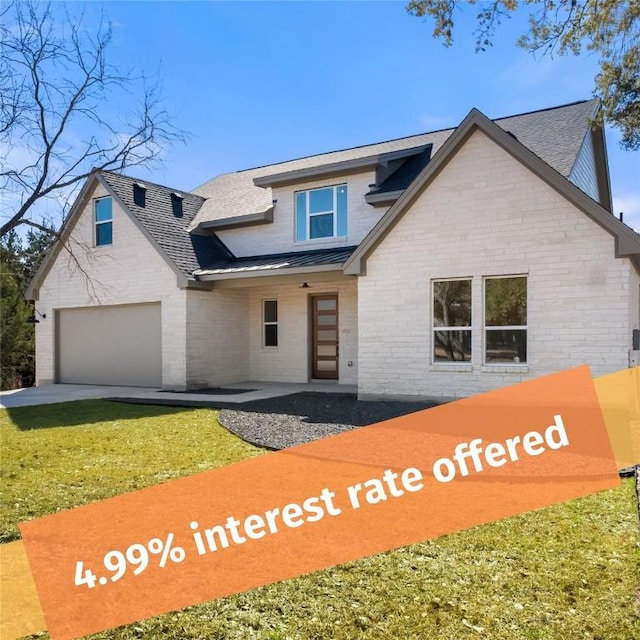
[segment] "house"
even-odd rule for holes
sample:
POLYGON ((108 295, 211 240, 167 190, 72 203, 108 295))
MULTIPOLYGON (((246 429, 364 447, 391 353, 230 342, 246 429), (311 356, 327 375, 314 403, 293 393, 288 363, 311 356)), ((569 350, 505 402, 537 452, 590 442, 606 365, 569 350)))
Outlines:
POLYGON ((57 382, 154 386, 180 390, 252 380, 302 382, 323 378, 358 386, 359 397, 456 397, 470 395, 586 363, 596 376, 629 367, 633 331, 640 328, 640 236, 612 215, 605 139, 595 119, 600 104, 593 100, 492 120, 474 108, 458 127, 221 175, 188 193, 102 170, 88 178, 63 228, 63 240, 51 250, 27 292, 42 315, 36 334, 38 384, 57 382))

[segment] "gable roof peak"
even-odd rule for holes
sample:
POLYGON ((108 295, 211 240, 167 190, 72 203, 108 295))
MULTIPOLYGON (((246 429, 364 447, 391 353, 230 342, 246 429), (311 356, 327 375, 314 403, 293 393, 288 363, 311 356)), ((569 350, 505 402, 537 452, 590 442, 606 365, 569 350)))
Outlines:
POLYGON ((358 247, 345 264, 344 272, 349 275, 363 275, 366 271, 365 265, 368 257, 420 195, 438 175, 466 142, 472 133, 479 129, 491 140, 612 235, 615 240, 616 257, 630 257, 636 265, 640 265, 640 235, 635 233, 582 191, 557 169, 538 155, 530 146, 525 144, 514 134, 494 121, 489 119, 480 110, 473 108, 442 146, 434 160, 428 164, 383 216, 358 247))

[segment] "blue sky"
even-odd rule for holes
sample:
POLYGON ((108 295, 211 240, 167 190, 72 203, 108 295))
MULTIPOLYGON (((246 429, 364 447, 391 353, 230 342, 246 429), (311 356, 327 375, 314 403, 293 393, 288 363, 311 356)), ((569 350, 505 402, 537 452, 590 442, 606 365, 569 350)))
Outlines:
MULTIPOLYGON (((167 108, 175 115, 175 124, 191 133, 187 146, 172 148, 152 171, 136 170, 136 174, 177 188, 190 189, 221 173, 336 149, 345 148, 457 125, 473 106, 493 118, 590 98, 598 60, 591 56, 536 59, 514 45, 516 38, 526 27, 525 13, 501 24, 492 49, 476 55, 472 33, 477 6, 458 13, 455 44, 449 49, 432 39, 430 25, 406 13, 403 2, 111 2, 91 4, 86 20, 96 19, 101 5, 114 26, 114 37, 109 56, 112 63, 152 73, 159 69, 167 108)), ((640 154, 621 151, 616 131, 606 131, 616 212, 623 209, 627 223, 640 230, 640 154)))

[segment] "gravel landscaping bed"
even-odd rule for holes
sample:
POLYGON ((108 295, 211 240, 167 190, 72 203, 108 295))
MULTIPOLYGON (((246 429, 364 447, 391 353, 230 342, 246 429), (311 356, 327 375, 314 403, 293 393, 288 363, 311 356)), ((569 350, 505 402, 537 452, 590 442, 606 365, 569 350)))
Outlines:
POLYGON ((226 407, 220 411, 219 420, 226 428, 248 442, 270 449, 283 449, 355 428, 364 426, 435 406, 435 403, 419 402, 373 401, 358 401, 355 394, 304 392, 285 396, 248 402, 233 408, 226 407))

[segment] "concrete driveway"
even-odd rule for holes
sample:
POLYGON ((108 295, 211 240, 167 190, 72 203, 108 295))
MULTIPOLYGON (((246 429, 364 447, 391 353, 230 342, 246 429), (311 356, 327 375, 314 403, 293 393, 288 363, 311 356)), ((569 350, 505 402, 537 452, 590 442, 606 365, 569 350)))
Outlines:
POLYGON ((357 386, 331 382, 293 383, 259 382, 250 381, 225 385, 225 388, 246 389, 246 392, 233 395, 222 394, 178 393, 167 392, 159 393, 160 388, 64 384, 51 384, 23 389, 0 392, 0 408, 12 408, 64 402, 76 400, 109 398, 116 397, 141 403, 183 406, 211 406, 217 403, 236 404, 304 392, 327 393, 357 393, 357 386))
POLYGON ((67 384, 51 384, 43 386, 0 392, 0 408, 12 408, 64 402, 78 400, 107 398, 109 397, 153 394, 160 389, 133 387, 107 386, 67 384))

